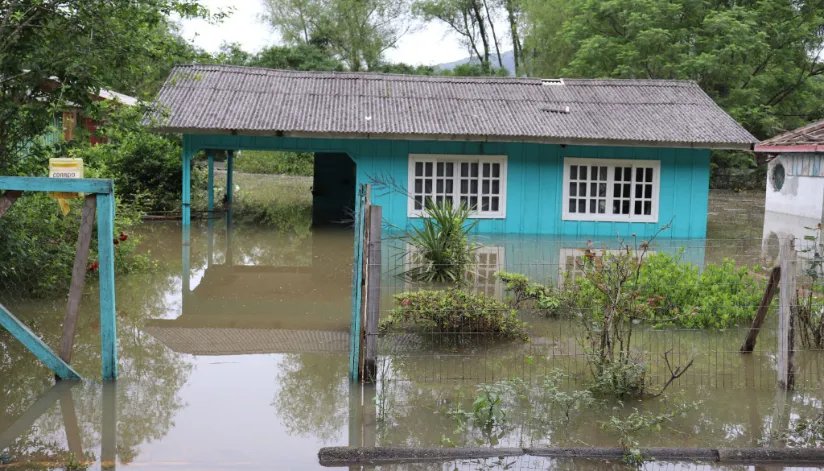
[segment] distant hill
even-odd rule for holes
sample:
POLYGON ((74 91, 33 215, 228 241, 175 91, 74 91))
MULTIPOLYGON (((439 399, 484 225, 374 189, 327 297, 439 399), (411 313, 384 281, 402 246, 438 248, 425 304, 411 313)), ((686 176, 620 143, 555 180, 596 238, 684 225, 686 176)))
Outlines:
MULTIPOLYGON (((508 51, 502 53, 501 58, 504 66, 508 71, 510 75, 515 76, 514 54, 512 50, 508 51)), ((468 57, 457 61, 435 65, 435 67, 445 70, 451 70, 458 65, 469 63, 478 63, 477 58, 472 57, 468 57)), ((494 67, 498 67, 497 55, 493 52, 490 56, 490 62, 494 67)))

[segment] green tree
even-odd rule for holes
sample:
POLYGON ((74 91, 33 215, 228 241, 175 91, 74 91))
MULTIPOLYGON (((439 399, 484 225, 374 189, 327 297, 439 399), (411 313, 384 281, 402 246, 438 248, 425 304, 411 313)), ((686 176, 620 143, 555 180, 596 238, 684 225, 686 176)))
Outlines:
POLYGON ((0 11, 0 173, 19 173, 15 167, 24 152, 45 129, 54 113, 69 102, 84 109, 94 102, 91 92, 116 85, 126 92, 136 93, 149 92, 174 54, 186 48, 169 29, 169 15, 176 14, 184 18, 196 17, 215 18, 195 0, 5 0, 0 11), (61 85, 55 88, 55 78, 61 85))
POLYGON ((824 71, 820 57, 824 44, 821 27, 824 22, 824 2, 808 0, 747 0, 740 2, 716 0, 594 0, 548 1, 526 0, 527 25, 526 56, 530 58, 528 72, 534 75, 555 76, 670 79, 695 80, 721 106, 757 137, 765 138, 824 115, 824 84, 820 78, 824 71))
POLYGON ((300 44, 293 46, 274 46, 265 48, 255 54, 243 50, 238 43, 228 43, 222 45, 219 53, 213 57, 211 61, 223 64, 293 70, 316 71, 344 71, 344 64, 333 57, 331 53, 314 44, 300 44))
POLYGON ((287 45, 314 45, 330 51, 352 71, 370 70, 380 64, 385 51, 395 46, 402 35, 408 31, 406 0, 262 0, 268 12, 263 16, 281 35, 287 45))

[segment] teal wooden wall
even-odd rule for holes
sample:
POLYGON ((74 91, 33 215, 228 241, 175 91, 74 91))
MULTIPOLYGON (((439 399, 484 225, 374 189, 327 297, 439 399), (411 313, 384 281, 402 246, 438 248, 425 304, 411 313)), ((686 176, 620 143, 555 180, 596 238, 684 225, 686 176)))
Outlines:
MULTIPOLYGON (((685 238, 703 238, 706 234, 709 188, 710 150, 697 149, 568 146, 522 143, 486 143, 476 142, 313 139, 249 136, 205 135, 185 135, 185 139, 189 149, 251 149, 320 152, 346 152, 357 164, 358 183, 366 182, 370 176, 389 175, 397 182, 407 186, 408 154, 508 155, 506 219, 482 219, 477 226, 478 233, 497 234, 552 234, 568 236, 629 236, 634 233, 640 237, 648 236, 672 219, 672 228, 662 237, 685 238), (579 222, 562 220, 562 200, 563 162, 564 157, 579 157, 651 160, 661 160, 659 219, 658 223, 579 222)), ((384 219, 395 226, 404 227, 413 222, 407 218, 406 197, 397 193, 373 197, 374 203, 383 206, 384 219)))

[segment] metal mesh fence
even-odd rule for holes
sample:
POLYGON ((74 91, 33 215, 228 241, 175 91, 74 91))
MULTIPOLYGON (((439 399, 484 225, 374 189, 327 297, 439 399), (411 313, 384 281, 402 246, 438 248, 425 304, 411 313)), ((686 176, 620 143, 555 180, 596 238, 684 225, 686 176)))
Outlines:
MULTIPOLYGON (((631 307, 644 310, 625 324, 617 352, 624 352, 643 367, 650 386, 661 386, 682 370, 676 381, 683 386, 722 388, 775 388, 776 382, 779 294, 772 298, 753 353, 743 355, 740 351, 765 292, 772 268, 779 265, 779 237, 764 239, 683 240, 657 239, 644 251, 641 241, 595 240, 531 237, 478 239, 473 262, 454 271, 461 275, 458 283, 421 283, 404 274, 428 262, 418 248, 390 234, 383 241, 381 301, 381 320, 403 318, 378 332, 378 353, 388 380, 433 382, 456 381, 491 382, 516 376, 529 381, 540 379, 558 368, 579 384, 591 379, 599 338, 597 322, 602 322, 607 303, 593 284, 609 282, 609 270, 591 267, 623 255, 630 244, 633 255, 623 258, 631 265, 640 252, 645 252, 641 277, 623 286, 638 293, 631 307), (546 289, 549 305, 535 299, 519 299, 519 293, 497 274, 503 272, 519 274, 546 289), (496 330, 490 318, 505 318, 512 312, 524 323, 528 341, 496 330), (467 293, 458 299, 430 293, 455 289, 467 293), (564 290, 579 290, 574 303, 565 298, 564 290), (581 284, 589 284, 589 290, 580 292, 581 284)), ((790 303, 795 318, 794 375, 796 388, 820 388, 824 358, 824 273, 820 259, 818 235, 812 229, 810 238, 794 239, 796 287, 790 303)))

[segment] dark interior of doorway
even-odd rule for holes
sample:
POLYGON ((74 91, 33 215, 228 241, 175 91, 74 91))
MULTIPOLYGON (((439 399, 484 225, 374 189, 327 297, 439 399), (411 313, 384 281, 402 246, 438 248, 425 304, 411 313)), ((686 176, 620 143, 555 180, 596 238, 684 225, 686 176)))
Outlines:
POLYGON ((314 226, 342 226, 351 225, 352 214, 356 189, 356 165, 346 153, 319 153, 314 154, 314 178, 312 190, 313 198, 312 220, 314 226))

